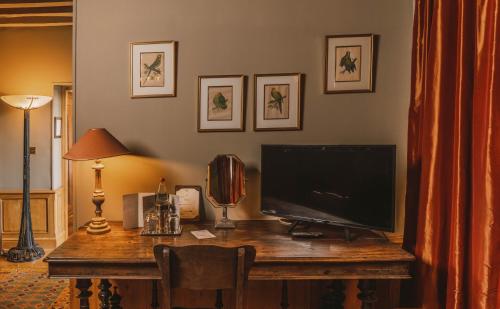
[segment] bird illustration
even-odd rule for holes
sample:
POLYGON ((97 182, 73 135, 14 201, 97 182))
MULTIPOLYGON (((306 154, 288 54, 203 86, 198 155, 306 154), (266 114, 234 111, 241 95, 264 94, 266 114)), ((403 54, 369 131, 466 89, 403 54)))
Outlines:
POLYGON ((227 102, 229 101, 229 100, 225 98, 223 94, 221 92, 217 92, 213 98, 213 103, 214 105, 213 110, 226 110, 228 106, 227 102))
POLYGON ((271 90, 271 94, 272 100, 268 102, 268 106, 271 108, 275 108, 279 110, 280 114, 283 112, 283 106, 284 100, 286 97, 287 96, 283 96, 280 91, 276 90, 276 88, 272 88, 271 90))
POLYGON ((161 65, 162 55, 160 54, 159 53, 153 63, 149 64, 151 65, 144 64, 145 70, 147 73, 147 75, 145 79, 145 83, 148 79, 152 72, 159 74, 162 72, 159 70, 160 63, 161 65))
POLYGON ((340 67, 344 67, 344 70, 340 72, 343 73, 347 72, 346 71, 349 73, 353 73, 356 69, 356 62, 357 58, 351 58, 350 51, 347 51, 345 55, 341 58, 340 63, 340 67))

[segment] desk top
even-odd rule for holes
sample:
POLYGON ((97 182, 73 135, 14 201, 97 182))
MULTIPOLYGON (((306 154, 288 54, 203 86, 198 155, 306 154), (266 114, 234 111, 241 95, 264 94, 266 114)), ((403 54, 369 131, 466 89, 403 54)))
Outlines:
MULTIPOLYGON (((297 267, 310 264, 333 266, 338 264, 353 265, 362 263, 404 266, 395 277, 402 278, 409 278, 407 267, 415 258, 397 245, 370 232, 353 230, 354 240, 347 242, 343 237, 343 229, 326 226, 314 226, 310 230, 324 232, 324 237, 316 239, 296 239, 287 234, 287 227, 276 221, 237 221, 237 228, 232 230, 216 230, 211 223, 185 224, 181 236, 140 236, 140 229, 124 230, 120 224, 112 224, 112 232, 102 235, 90 235, 81 229, 47 256, 45 260, 49 263, 49 276, 54 277, 64 277, 68 278, 91 277, 90 271, 82 269, 94 267, 93 276, 106 275, 110 278, 159 278, 159 273, 156 268, 152 249, 154 245, 161 243, 177 246, 204 244, 224 246, 253 245, 257 252, 254 268, 259 265, 272 264, 281 267, 297 267), (206 229, 215 234, 216 238, 201 240, 195 238, 189 231, 206 229), (121 264, 124 271, 127 266, 129 272, 125 274, 105 270, 110 268, 121 264), (131 267, 137 271, 129 271, 131 267), (80 271, 75 267, 80 265, 80 271), (75 269, 69 270, 72 265, 75 269)), ((327 271, 329 275, 331 270, 320 270, 327 271)))

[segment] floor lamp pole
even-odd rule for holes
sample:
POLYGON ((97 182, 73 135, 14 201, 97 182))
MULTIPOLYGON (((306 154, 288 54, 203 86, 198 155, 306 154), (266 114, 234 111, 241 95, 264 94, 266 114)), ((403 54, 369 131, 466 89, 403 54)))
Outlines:
POLYGON ((20 228, 18 242, 16 247, 10 249, 7 254, 7 260, 13 262, 23 262, 32 261, 41 258, 45 254, 43 248, 39 247, 35 242, 33 234, 30 207, 30 128, 30 109, 24 109, 24 142, 23 149, 24 153, 23 160, 23 197, 21 223, 20 228))

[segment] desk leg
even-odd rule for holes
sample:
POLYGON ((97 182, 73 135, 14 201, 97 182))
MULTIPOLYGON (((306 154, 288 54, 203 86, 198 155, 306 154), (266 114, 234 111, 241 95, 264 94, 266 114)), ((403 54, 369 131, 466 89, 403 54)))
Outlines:
POLYGON ((345 293, 345 286, 343 280, 333 280, 328 288, 328 292, 322 299, 321 309, 344 309, 345 293))
POLYGON ((109 300, 111 296, 111 292, 110 289, 111 285, 108 279, 101 279, 99 286, 98 284, 99 290, 98 297, 100 301, 100 309, 110 309, 110 305, 109 300))
MULTIPOLYGON (((152 280, 152 284, 151 309, 157 309, 159 308, 158 295, 158 290, 157 285, 158 281, 156 280, 152 280)), ((169 292, 170 294, 170 291, 169 292)))
POLYGON ((92 284, 91 280, 89 279, 77 279, 76 286, 76 287, 80 292, 80 294, 76 297, 80 299, 80 309, 89 309, 90 307, 89 302, 89 298, 92 294, 92 292, 88 290, 92 284))
POLYGON ((221 309, 223 308, 222 295, 222 290, 218 289, 217 291, 216 289, 216 301, 215 308, 217 309, 221 309))
POLYGON ((374 303, 377 302, 376 291, 375 285, 376 287, 376 285, 374 280, 359 280, 358 287, 360 291, 357 296, 360 301, 361 299, 362 303, 361 309, 370 309, 374 308, 374 303))
POLYGON ((287 280, 283 280, 282 283, 282 289, 281 302, 280 304, 282 309, 286 309, 289 307, 288 298, 288 282, 287 280))
POLYGON ((113 293, 109 299, 111 307, 111 309, 122 309, 121 305, 120 304, 122 297, 118 294, 116 285, 114 288, 114 292, 113 293))

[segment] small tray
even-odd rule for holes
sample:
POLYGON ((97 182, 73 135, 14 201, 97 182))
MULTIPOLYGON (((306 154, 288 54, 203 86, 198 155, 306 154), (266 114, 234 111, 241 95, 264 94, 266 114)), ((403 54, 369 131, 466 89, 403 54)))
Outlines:
POLYGON ((143 232, 142 230, 140 235, 143 236, 179 236, 183 233, 182 232, 183 229, 181 225, 179 229, 177 232, 171 233, 144 233, 144 229, 143 232))

